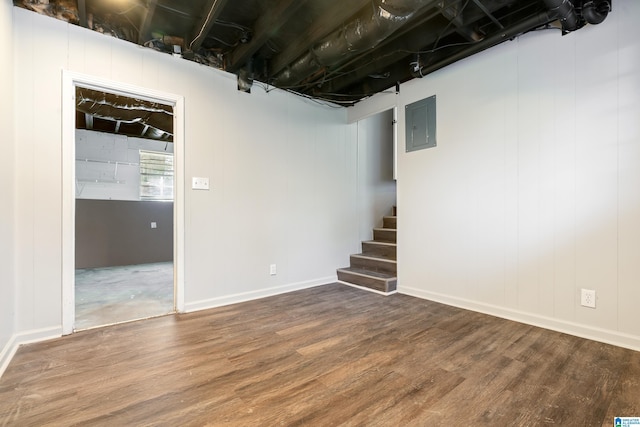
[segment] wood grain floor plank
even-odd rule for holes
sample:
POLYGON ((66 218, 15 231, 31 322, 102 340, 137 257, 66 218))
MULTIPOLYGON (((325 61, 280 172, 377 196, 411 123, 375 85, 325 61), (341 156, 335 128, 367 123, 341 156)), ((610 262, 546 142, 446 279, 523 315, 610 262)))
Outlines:
POLYGON ((640 416, 640 353, 399 294, 385 297, 338 284, 334 284, 189 314, 175 315, 80 332, 63 338, 21 347, 0 381, 0 426, 80 425, 105 426, 122 425, 267 426, 276 425, 410 426, 467 425, 571 425, 582 426, 611 425, 614 416, 640 416))

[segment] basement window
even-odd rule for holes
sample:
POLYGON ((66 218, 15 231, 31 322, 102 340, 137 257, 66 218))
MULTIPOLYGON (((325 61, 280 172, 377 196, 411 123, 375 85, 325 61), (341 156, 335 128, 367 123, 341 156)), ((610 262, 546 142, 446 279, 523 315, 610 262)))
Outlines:
POLYGON ((140 200, 162 200, 164 201, 173 200, 174 173, 173 158, 173 154, 169 153, 139 150, 140 159, 139 163, 140 173, 140 200))

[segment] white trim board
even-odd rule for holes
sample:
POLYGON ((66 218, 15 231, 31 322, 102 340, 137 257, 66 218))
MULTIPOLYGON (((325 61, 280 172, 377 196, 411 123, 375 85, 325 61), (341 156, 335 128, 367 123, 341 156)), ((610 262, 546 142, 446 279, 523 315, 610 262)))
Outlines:
POLYGON ((10 338, 5 346, 0 353, 0 376, 1 378, 16 353, 20 345, 27 344, 58 338, 62 337, 62 329, 59 327, 52 327, 22 332, 15 334, 10 338))
POLYGON ((448 305, 514 321, 579 337, 633 350, 640 351, 640 338, 632 335, 579 324, 572 322, 505 308, 501 307, 446 295, 422 290, 405 286, 398 286, 399 293, 448 305))
POLYGON ((193 312, 203 310, 244 302, 255 300, 277 295, 318 286, 332 284, 337 282, 337 276, 329 276, 327 277, 300 282, 254 291, 240 293, 214 298, 187 303, 185 309, 186 312, 193 312))
POLYGON ((142 98, 174 106, 174 270, 175 308, 177 312, 184 312, 184 207, 185 201, 184 170, 184 96, 172 94, 86 75, 62 69, 62 334, 70 334, 74 331, 75 311, 75 296, 74 292, 75 268, 75 97, 76 85, 137 98, 142 98))

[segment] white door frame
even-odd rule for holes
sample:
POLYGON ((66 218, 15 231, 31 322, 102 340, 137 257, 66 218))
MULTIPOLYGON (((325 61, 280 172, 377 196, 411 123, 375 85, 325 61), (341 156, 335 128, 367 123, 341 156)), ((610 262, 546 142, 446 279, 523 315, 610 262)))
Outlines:
POLYGON ((63 69, 62 78, 62 281, 62 335, 70 334, 74 331, 75 315, 75 118, 76 110, 75 89, 77 85, 106 92, 172 105, 174 109, 173 119, 174 139, 174 246, 173 250, 174 262, 174 307, 177 312, 184 312, 184 106, 184 97, 177 95, 121 83, 69 71, 63 69))

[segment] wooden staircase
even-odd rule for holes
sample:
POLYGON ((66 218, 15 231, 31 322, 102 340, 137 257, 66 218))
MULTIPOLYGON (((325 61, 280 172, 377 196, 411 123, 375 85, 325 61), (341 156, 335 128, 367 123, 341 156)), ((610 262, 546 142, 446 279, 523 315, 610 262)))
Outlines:
POLYGON ((383 228, 373 228, 373 240, 362 242, 362 253, 350 255, 350 267, 338 269, 337 274, 338 280, 347 284, 354 285, 386 294, 390 294, 396 292, 397 280, 396 230, 397 226, 396 206, 393 206, 392 216, 383 216, 383 228))

